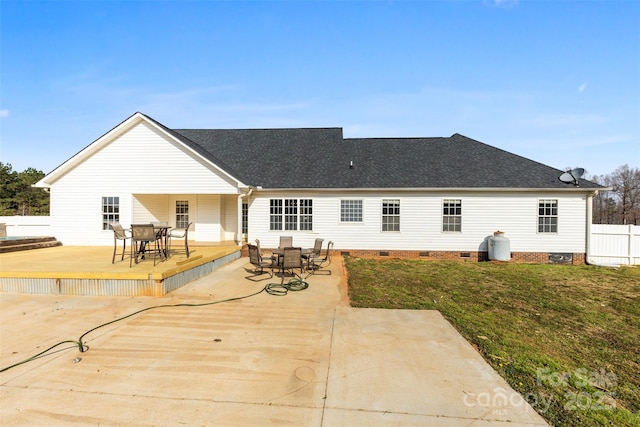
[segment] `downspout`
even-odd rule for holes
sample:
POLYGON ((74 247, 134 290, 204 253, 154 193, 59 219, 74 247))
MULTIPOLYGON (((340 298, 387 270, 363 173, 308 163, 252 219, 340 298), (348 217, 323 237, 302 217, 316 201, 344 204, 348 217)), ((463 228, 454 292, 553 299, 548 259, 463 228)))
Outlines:
POLYGON ((586 206, 587 215, 586 228, 586 248, 585 263, 588 265, 603 267, 614 268, 619 268, 621 264, 605 264, 599 263, 592 261, 591 256, 591 238, 592 234, 591 230, 592 220, 592 198, 598 192, 597 191, 588 194, 586 200, 587 205, 586 206))

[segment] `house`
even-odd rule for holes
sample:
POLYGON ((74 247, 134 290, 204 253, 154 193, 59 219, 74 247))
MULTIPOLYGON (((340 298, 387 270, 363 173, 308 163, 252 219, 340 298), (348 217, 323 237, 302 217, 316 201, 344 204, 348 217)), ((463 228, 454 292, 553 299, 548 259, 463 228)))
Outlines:
POLYGON ((378 256, 487 259, 488 240, 497 229, 506 232, 513 260, 540 262, 563 260, 581 264, 585 259, 592 196, 603 187, 580 178, 575 185, 558 179, 564 172, 463 136, 416 138, 343 138, 342 128, 257 129, 171 129, 138 111, 46 175, 36 186, 51 191, 51 224, 54 235, 66 245, 112 245, 111 221, 118 221, 124 225, 162 220, 177 228, 193 220, 194 224, 189 237, 197 242, 235 241, 239 245, 259 238, 263 247, 277 247, 280 235, 293 235, 295 245, 311 247, 316 236, 333 241, 338 252, 361 256, 378 256))

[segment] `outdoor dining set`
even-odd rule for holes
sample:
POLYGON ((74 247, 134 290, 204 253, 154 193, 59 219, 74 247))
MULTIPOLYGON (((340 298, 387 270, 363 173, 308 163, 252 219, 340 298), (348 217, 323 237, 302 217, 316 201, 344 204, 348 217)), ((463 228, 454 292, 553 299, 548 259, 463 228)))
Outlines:
POLYGON ((172 228, 165 222, 153 222, 141 224, 131 224, 131 228, 125 229, 121 224, 117 223, 111 223, 111 227, 114 233, 114 249, 112 259, 112 265, 115 261, 115 258, 119 241, 123 242, 121 260, 123 260, 126 252, 126 241, 130 240, 130 268, 135 263, 142 259, 153 256, 154 267, 158 258, 162 261, 168 259, 171 253, 171 242, 172 238, 184 239, 184 249, 187 259, 190 255, 188 244, 188 231, 192 224, 191 222, 184 228, 172 228))
POLYGON ((293 245, 293 238, 290 236, 280 236, 280 240, 279 247, 269 252, 263 252, 260 246, 260 242, 257 238, 254 244, 248 244, 249 258, 250 263, 255 267, 254 274, 258 275, 269 273, 272 278, 276 269, 283 279, 286 271, 300 278, 306 270, 307 275, 314 274, 330 263, 333 242, 329 241, 323 251, 323 245, 324 239, 316 237, 313 248, 307 248, 297 247, 293 245), (300 273, 297 274, 298 269, 300 273))

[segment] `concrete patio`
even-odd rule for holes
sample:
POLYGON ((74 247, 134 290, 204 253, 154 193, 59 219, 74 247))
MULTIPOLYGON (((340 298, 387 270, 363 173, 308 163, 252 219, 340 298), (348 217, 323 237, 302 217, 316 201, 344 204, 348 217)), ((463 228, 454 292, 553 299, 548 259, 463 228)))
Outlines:
POLYGON ((437 311, 360 309, 349 307, 341 257, 335 257, 329 274, 318 274, 308 277, 309 289, 277 297, 261 291, 267 283, 280 282, 265 275, 249 281, 251 267, 246 256, 221 267, 210 274, 162 297, 118 297, 0 293, 0 370, 29 357, 62 340, 75 340, 92 328, 154 305, 203 304, 255 294, 247 298, 207 305, 154 308, 90 332, 82 341, 90 348, 82 353, 74 343, 63 344, 47 355, 0 373, 0 424, 4 426, 25 425, 173 425, 293 426, 427 425, 431 426, 546 425, 544 420, 526 404, 437 311))

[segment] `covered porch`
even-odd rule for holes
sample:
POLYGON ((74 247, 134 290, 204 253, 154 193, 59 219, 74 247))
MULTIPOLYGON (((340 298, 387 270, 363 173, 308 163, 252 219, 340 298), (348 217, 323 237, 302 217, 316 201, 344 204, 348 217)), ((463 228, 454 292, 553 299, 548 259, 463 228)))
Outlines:
POLYGON ((130 224, 157 222, 165 223, 174 228, 185 228, 187 224, 192 223, 189 232, 189 240, 197 243, 212 243, 234 242, 239 245, 242 241, 242 197, 237 194, 146 194, 132 193, 130 214, 123 209, 120 222, 124 225, 128 222, 124 218, 130 217, 130 224))

